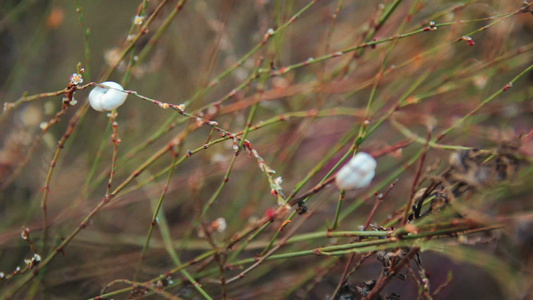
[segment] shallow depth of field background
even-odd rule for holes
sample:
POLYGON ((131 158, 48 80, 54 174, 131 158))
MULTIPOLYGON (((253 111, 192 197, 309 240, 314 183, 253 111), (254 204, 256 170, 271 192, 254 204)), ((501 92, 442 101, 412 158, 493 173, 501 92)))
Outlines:
MULTIPOLYGON (((533 15, 529 12, 511 14, 522 8, 522 1, 383 1, 381 8, 376 1, 316 1, 291 23, 287 21, 313 0, 250 0, 218 1, 188 0, 160 37, 155 36, 179 1, 151 0, 146 11, 150 16, 160 4, 165 4, 146 32, 109 78, 146 97, 177 105, 188 102, 185 112, 210 116, 225 130, 235 133, 244 130, 252 106, 259 101, 252 124, 297 112, 295 116, 249 132, 247 138, 277 176, 283 177, 282 187, 287 197, 314 167, 321 166, 299 192, 298 196, 318 183, 347 151, 366 118, 370 127, 383 122, 360 144, 360 151, 374 153, 418 135, 421 139, 379 158, 376 176, 369 188, 347 192, 341 213, 346 213, 337 230, 356 231, 365 223, 375 202, 374 191, 385 192, 390 182, 389 176, 402 168, 425 147, 429 127, 431 139, 450 127, 533 63, 533 15), (374 40, 378 41, 428 27, 430 21, 446 25, 315 62, 318 58, 374 40), (213 81, 264 40, 268 31, 287 24, 238 67, 222 79, 213 81), (319 163, 351 129, 356 133, 322 167, 319 163), (387 9, 401 2, 375 33, 373 27, 387 9), (460 38, 488 24, 488 28, 469 36, 475 44, 460 38), (259 63, 264 75, 267 69, 273 76, 254 76, 259 63), (387 115, 404 98, 394 114, 387 115), (296 66, 285 73, 283 67, 296 66), (220 105, 208 106, 224 98, 220 105)), ((529 72, 439 141, 441 145, 496 149, 502 142, 521 139, 520 153, 524 159, 513 176, 491 187, 482 187, 459 201, 483 217, 476 220, 506 227, 469 238, 452 235, 442 243, 465 251, 445 254, 430 250, 421 252, 422 266, 428 271, 432 292, 452 274, 453 280, 433 299, 519 299, 531 291, 532 244, 533 170, 527 162, 533 156, 531 133, 533 122, 533 73, 529 72), (514 294, 509 294, 508 283, 512 283, 514 294)), ((100 81, 102 75, 120 56, 142 0, 24 1, 0 1, 0 103, 13 102, 23 96, 65 89, 79 62, 85 69, 83 84, 100 81), (87 48, 83 30, 89 29, 87 48), (83 28, 76 10, 81 7, 83 28)), ((83 299, 97 296, 105 285, 116 279, 133 279, 157 202, 169 174, 151 178, 172 164, 172 156, 166 152, 118 193, 38 276, 27 284, 16 297, 42 299, 83 299)), ((20 238, 21 227, 27 226, 37 249, 42 243, 42 191, 56 148, 75 112, 82 107, 92 86, 73 95, 78 101, 41 137, 40 123, 51 120, 61 109, 61 95, 36 99, 0 113, 0 271, 9 274, 33 255, 28 243, 20 238), (27 157, 37 139, 36 149, 27 157)), ((48 191, 48 253, 61 242, 104 197, 113 153, 106 114, 89 109, 68 139, 56 163, 48 191), (103 142, 102 157, 96 157, 103 142)), ((234 142, 230 139, 193 154, 174 170, 162 208, 175 249, 184 263, 213 248, 197 223, 199 214, 222 182, 234 153, 234 142)), ((111 190, 117 187, 156 152, 173 140, 181 139, 179 157, 203 146, 211 134, 210 125, 197 126, 195 121, 131 95, 118 110, 118 159, 111 190), (152 142, 151 137, 161 129, 165 133, 152 142), (169 117, 178 123, 169 131, 169 117), (145 148, 131 152, 150 141, 145 148)), ((339 257, 311 255, 268 261, 226 287, 229 299, 325 299, 334 292, 350 255, 339 257)), ((223 232, 213 231, 209 240, 222 249, 234 234, 240 232, 278 207, 267 180, 256 159, 244 150, 238 155, 225 187, 202 219, 206 229, 218 218, 224 218, 228 226, 223 232)), ((333 184, 310 197, 308 213, 294 218, 279 236, 283 238, 292 226, 300 226, 294 234, 325 232, 335 216, 340 191, 333 184)), ((408 203, 420 158, 392 180, 399 178, 371 221, 377 227, 408 203)), ((175 268, 157 224, 137 281, 145 282, 175 268)), ((220 272, 216 261, 186 268, 214 299, 221 299, 220 272)), ((452 150, 429 146, 420 175, 428 180, 446 168, 452 150)), ((288 215, 276 220, 251 241, 234 261, 260 255, 288 215)), ((373 255, 347 279, 351 286, 362 286, 361 282, 379 278, 382 267, 373 255)), ((328 239, 324 237, 291 243, 275 253, 287 253, 350 242, 353 238, 328 239)), ((381 294, 398 293, 402 299, 416 299, 419 290, 411 275, 403 281, 395 277, 381 294)), ((187 299, 203 299, 199 292, 178 272, 168 293, 187 299)), ((18 281, 23 275, 0 281, 0 294, 18 281)), ((225 271, 229 279, 250 266, 252 262, 225 271)), ((129 286, 122 283, 110 287, 107 292, 129 286)), ((227 252, 228 257, 243 244, 239 243, 227 252)), ((127 299, 128 292, 112 298, 127 299)), ((211 140, 221 138, 216 130, 211 140)), ((150 299, 165 297, 151 294, 150 299)))

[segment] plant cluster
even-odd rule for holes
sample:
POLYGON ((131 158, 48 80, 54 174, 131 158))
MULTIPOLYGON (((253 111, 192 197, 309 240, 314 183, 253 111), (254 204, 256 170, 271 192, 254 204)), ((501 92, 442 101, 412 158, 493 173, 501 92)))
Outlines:
POLYGON ((533 154, 533 43, 529 38, 533 29, 533 5, 527 1, 427 0, 347 1, 341 0, 235 0, 227 1, 189 0, 39 1, 5 1, 0 11, 0 74, 0 95, 4 102, 0 120, 0 299, 388 299, 528 299, 532 294, 533 241, 532 162, 533 154))

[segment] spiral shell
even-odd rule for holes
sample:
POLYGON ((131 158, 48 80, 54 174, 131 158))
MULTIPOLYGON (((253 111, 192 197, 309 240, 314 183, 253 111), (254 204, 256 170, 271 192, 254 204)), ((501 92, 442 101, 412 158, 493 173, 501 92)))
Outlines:
POLYGON ((343 190, 351 190, 356 189, 363 188, 369 185, 374 177, 377 164, 376 160, 372 156, 367 153, 359 152, 345 165, 337 172, 336 179, 336 183, 339 188, 343 190))
POLYGON ((111 81, 107 81, 101 83, 92 90, 89 95, 89 102, 92 108, 98 111, 110 111, 117 108, 124 103, 127 97, 127 93, 123 92, 124 91, 123 87, 119 84, 115 82, 111 81))

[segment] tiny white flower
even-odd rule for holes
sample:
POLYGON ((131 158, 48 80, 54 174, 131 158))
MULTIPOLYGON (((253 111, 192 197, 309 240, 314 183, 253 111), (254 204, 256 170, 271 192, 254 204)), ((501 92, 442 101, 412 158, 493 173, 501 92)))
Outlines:
POLYGON ((40 255, 36 254, 34 254, 33 259, 38 262, 42 261, 41 260, 41 259, 40 255))
POLYGON ((272 35, 275 33, 274 29, 270 28, 267 30, 267 34, 272 35))
POLYGON ((70 78, 70 82, 77 85, 78 84, 82 83, 83 81, 83 79, 82 74, 77 73, 73 73, 70 78))
POLYGON ((377 164, 376 160, 372 156, 368 154, 363 152, 359 152, 345 165, 337 172, 336 179, 336 183, 339 188, 343 190, 351 190, 356 189, 363 188, 369 185, 375 175, 375 171, 377 164))
POLYGON ((143 23, 144 17, 145 16, 135 16, 134 19, 134 24, 137 25, 141 25, 143 23))

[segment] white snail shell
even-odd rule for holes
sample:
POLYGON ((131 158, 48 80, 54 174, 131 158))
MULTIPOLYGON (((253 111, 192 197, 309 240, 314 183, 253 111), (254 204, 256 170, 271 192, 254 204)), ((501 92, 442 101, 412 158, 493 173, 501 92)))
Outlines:
POLYGON ((346 190, 351 190, 365 187, 369 185, 375 175, 375 171, 377 164, 376 160, 372 156, 367 153, 359 152, 345 165, 337 172, 336 177, 336 183, 339 189, 346 190))
POLYGON ((117 108, 122 105, 127 97, 127 93, 123 92, 123 87, 119 84, 115 82, 111 81, 107 81, 101 83, 92 90, 89 95, 89 102, 92 108, 98 111, 110 111, 117 108))

